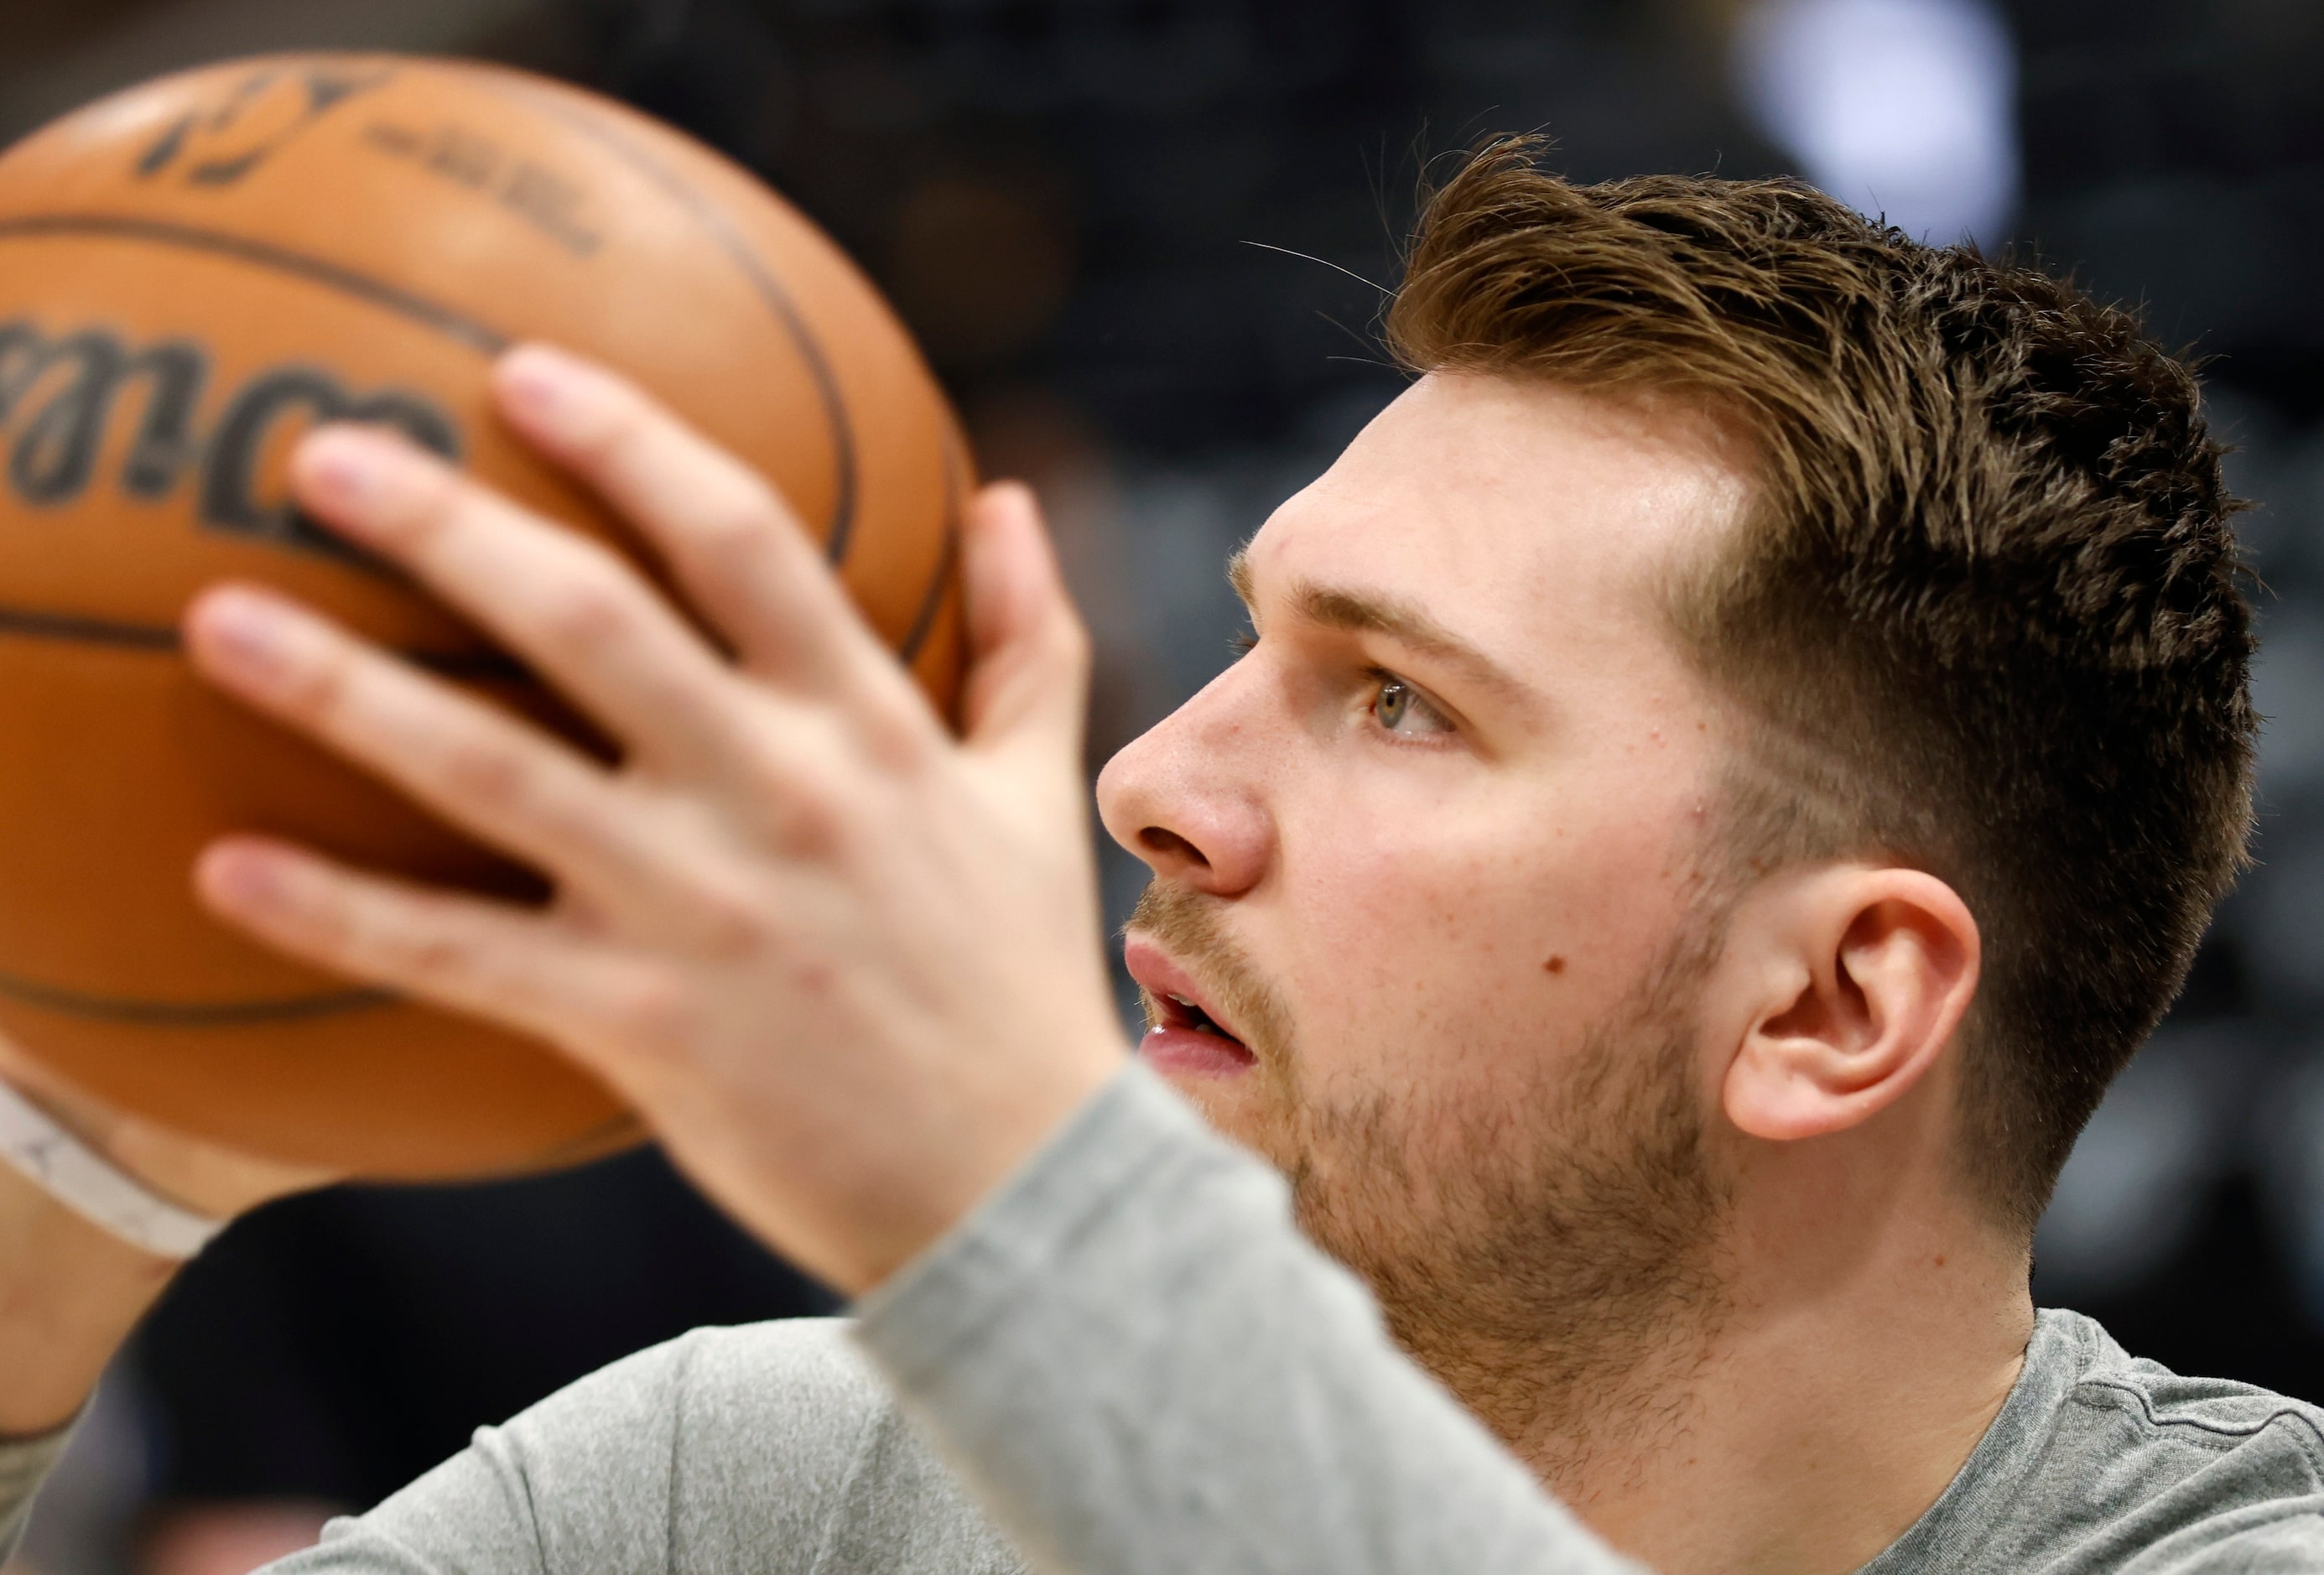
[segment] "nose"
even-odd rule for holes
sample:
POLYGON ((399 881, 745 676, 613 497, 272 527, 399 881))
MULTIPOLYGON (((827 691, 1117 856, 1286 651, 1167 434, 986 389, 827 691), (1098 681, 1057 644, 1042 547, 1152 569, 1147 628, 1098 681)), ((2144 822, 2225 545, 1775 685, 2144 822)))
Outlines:
POLYGON ((1115 755, 1100 776, 1096 797, 1107 833, 1163 880, 1179 882, 1216 897, 1237 897, 1259 882, 1272 857, 1274 825, 1265 801, 1266 735, 1251 703, 1250 685, 1238 681, 1250 664, 1231 668, 1184 706, 1115 755))

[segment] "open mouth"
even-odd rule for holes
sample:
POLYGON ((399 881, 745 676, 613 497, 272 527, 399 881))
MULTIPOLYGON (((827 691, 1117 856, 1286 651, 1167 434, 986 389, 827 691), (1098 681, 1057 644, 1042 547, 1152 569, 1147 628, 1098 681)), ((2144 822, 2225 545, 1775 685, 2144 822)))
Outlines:
POLYGON ((1212 1035, 1240 1046, 1240 1041, 1219 1025, 1199 1003, 1179 994, 1147 992, 1150 1030, 1182 1030, 1212 1035))
POLYGON ((1149 1027, 1139 1046, 1140 1055, 1159 1071, 1194 1074, 1227 1075, 1249 1070, 1257 1061, 1251 1050, 1213 1010, 1187 972, 1150 942, 1133 935, 1125 947, 1125 964, 1140 987, 1149 1027))

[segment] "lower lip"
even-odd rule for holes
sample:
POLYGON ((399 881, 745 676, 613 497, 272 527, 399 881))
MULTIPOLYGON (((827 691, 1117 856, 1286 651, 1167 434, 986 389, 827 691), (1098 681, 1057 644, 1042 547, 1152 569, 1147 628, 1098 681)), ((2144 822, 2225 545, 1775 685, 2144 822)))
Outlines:
POLYGON ((1150 1031, 1139 1041, 1139 1055, 1159 1073, 1216 1077, 1248 1073, 1255 1064, 1255 1056, 1239 1042, 1194 1029, 1171 1027, 1150 1031))

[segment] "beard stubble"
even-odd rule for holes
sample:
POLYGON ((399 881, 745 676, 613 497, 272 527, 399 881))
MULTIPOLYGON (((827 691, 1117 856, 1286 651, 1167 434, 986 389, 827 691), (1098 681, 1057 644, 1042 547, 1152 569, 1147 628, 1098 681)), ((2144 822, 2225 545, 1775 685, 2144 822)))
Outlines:
POLYGON ((1324 1099, 1307 1076, 1285 1003, 1222 927, 1218 899, 1157 881, 1143 893, 1128 927, 1148 935, 1193 972, 1256 1060, 1231 1104, 1194 1096, 1216 1126, 1273 1164, 1289 1181, 1302 1232, 1369 1284, 1396 1340, 1548 1478, 1578 1478, 1594 1457, 1643 1447, 1683 1423, 1684 1379, 1708 1346, 1725 1312, 1715 1254, 1727 1195, 1708 1155, 1703 1111, 1692 1084, 1693 1027, 1702 982, 1723 937, 1723 913, 1706 902, 1683 922, 1621 1002, 1501 1082, 1486 1100, 1424 1082, 1324 1099))

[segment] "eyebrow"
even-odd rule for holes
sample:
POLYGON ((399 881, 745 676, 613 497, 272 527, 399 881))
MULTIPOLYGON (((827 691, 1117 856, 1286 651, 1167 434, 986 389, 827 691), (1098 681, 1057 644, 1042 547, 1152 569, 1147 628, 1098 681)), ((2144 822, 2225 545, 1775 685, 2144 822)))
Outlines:
MULTIPOLYGON (((1294 583, 1289 601, 1296 616, 1323 628, 1382 634, 1416 652, 1460 668, 1478 682, 1517 697, 1528 694, 1527 687, 1476 646, 1451 631, 1425 611, 1403 600, 1348 588, 1303 581, 1294 583)), ((1246 551, 1238 550, 1227 559, 1226 578, 1248 610, 1254 605, 1253 582, 1246 551)))

